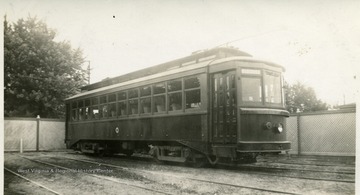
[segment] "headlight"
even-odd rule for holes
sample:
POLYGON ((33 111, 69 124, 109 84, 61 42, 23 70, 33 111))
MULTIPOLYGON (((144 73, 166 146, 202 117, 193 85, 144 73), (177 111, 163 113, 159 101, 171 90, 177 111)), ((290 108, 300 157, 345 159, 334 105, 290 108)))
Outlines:
POLYGON ((283 129, 283 125, 280 123, 278 123, 274 125, 276 133, 277 132, 278 133, 282 133, 283 129))

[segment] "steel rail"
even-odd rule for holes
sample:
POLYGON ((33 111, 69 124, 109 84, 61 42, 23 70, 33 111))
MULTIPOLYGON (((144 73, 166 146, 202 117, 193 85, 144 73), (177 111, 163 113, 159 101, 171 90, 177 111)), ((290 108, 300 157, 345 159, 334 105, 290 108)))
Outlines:
MULTIPOLYGON (((297 193, 288 192, 273 190, 266 189, 253 187, 226 183, 214 181, 204 180, 195 178, 179 176, 174 175, 170 174, 162 173, 158 173, 150 171, 133 169, 131 168, 125 168, 120 166, 104 163, 100 163, 100 166, 105 166, 119 169, 126 170, 134 170, 147 173, 155 174, 164 175, 181 179, 185 179, 207 183, 216 184, 226 186, 241 188, 254 190, 268 192, 274 193, 285 194, 297 195, 297 193)), ((75 161, 84 162, 99 165, 99 162, 86 160, 73 159, 73 158, 64 157, 64 158, 75 161)))
MULTIPOLYGON (((84 172, 81 173, 83 173, 97 178, 106 180, 110 181, 124 185, 130 186, 132 187, 139 188, 145 190, 162 194, 173 195, 172 193, 166 192, 161 191, 152 189, 137 185, 125 182, 122 182, 118 180, 111 178, 101 176, 88 173, 84 172)), ((49 166, 56 167, 62 169, 68 170, 72 170, 72 169, 62 166, 37 160, 32 159, 19 155, 21 157, 30 161, 36 162, 42 164, 48 165, 49 166)))
MULTIPOLYGON (((253 171, 246 170, 244 170, 248 173, 253 173, 259 175, 271 176, 298 179, 310 180, 321 181, 339 182, 348 183, 355 183, 355 181, 354 180, 350 180, 330 179, 326 179, 310 177, 299 177, 283 175, 279 175, 262 173, 257 173, 251 172, 254 171, 263 171, 267 169, 278 170, 278 171, 283 170, 294 171, 292 170, 298 171, 302 171, 304 170, 296 169, 283 168, 267 167, 249 166, 250 165, 245 166, 241 165, 239 165, 243 167, 235 166, 231 165, 233 164, 219 163, 219 165, 224 166, 225 166, 232 169, 232 170, 236 170, 241 171, 237 168, 240 168, 253 169, 251 170, 253 171)), ((350 174, 352 173, 342 172, 333 172, 327 171, 329 172, 323 171, 325 173, 335 173, 346 174, 350 174)), ((139 161, 127 158, 126 160, 133 161, 139 161)), ((70 158, 68 159, 76 160, 78 159, 75 159, 70 158)), ((127 168, 121 167, 124 169, 129 169, 127 168)), ((317 172, 322 172, 318 170, 317 172)), ((309 172, 311 171, 309 170, 308 170, 309 172)), ((316 172, 316 171, 316 170, 313 171, 316 172)), ((86 161, 88 160, 83 160, 86 161)))
POLYGON ((61 193, 55 191, 37 182, 31 180, 17 173, 16 173, 5 167, 4 166, 4 170, 5 170, 23 179, 36 185, 42 188, 47 190, 48 191, 52 192, 54 194, 61 195, 61 193))
MULTIPOLYGON (((288 169, 282 168, 266 167, 246 166, 238 167, 240 166, 234 166, 236 167, 226 164, 220 164, 220 165, 229 167, 230 168, 233 170, 240 171, 244 171, 238 168, 247 169, 249 170, 244 170, 249 173, 254 173, 251 171, 262 171, 271 170, 282 171, 280 170, 295 171, 299 172, 302 171, 313 172, 312 170, 308 170, 292 169, 286 168, 288 169)), ((336 182, 351 183, 355 183, 355 181, 353 180, 348 180, 330 179, 326 179, 310 177, 300 177, 284 175, 269 174, 263 173, 255 173, 253 174, 269 176, 282 177, 297 179, 311 180, 322 181, 336 182)), ((323 170, 323 173, 338 173, 336 172, 324 172, 323 170)), ((346 174, 348 173, 344 173, 342 174, 346 174)))
MULTIPOLYGON (((320 170, 308 169, 290 168, 272 167, 268 167, 253 165, 238 165, 234 167, 241 168, 249 168, 268 169, 286 171, 293 171, 291 170, 298 171, 316 172, 323 173, 331 173, 344 174, 355 175, 355 173, 354 172, 342 171, 338 171, 320 170)), ((286 164, 284 163, 272 163, 275 164, 286 164)), ((229 166, 230 165, 224 164, 220 164, 223 165, 229 166)), ((295 163, 294 165, 296 165, 295 163)))

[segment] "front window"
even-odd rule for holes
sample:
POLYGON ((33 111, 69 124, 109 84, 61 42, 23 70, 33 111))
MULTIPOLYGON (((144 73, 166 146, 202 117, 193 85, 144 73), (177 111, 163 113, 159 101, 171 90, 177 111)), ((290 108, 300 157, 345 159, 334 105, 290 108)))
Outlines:
POLYGON ((267 103, 271 103, 280 104, 281 102, 281 78, 279 73, 272 72, 268 71, 265 71, 264 78, 264 84, 265 102, 267 103))
POLYGON ((249 104, 253 103, 257 105, 260 104, 282 104, 282 92, 281 73, 267 70, 253 69, 242 69, 241 72, 242 76, 241 81, 241 94, 243 102, 249 104))
POLYGON ((242 101, 247 102, 262 102, 262 96, 261 79, 259 78, 251 78, 245 77, 243 78, 242 79, 242 101))

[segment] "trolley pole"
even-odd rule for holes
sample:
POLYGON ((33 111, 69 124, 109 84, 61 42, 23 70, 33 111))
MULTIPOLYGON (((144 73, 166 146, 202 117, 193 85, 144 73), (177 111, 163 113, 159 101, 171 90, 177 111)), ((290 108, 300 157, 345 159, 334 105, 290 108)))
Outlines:
POLYGON ((40 122, 40 115, 37 115, 36 122, 37 120, 37 127, 36 131, 37 129, 36 134, 36 149, 37 153, 39 150, 39 136, 40 122))

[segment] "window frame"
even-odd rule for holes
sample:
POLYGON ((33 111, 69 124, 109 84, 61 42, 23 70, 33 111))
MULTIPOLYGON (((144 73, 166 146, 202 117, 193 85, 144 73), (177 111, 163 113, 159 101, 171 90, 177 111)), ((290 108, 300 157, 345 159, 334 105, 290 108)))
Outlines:
POLYGON ((140 105, 139 100, 140 93, 139 92, 139 87, 135 87, 137 88, 134 88, 127 90, 128 94, 127 93, 128 97, 128 116, 138 116, 139 114, 140 105), (137 110, 135 114, 132 113, 131 102, 132 101, 137 101, 137 110), (136 96, 130 98, 130 92, 133 91, 137 91, 137 97, 134 97, 136 96))
POLYGON ((139 87, 139 114, 142 115, 149 115, 153 113, 153 104, 152 106, 153 97, 152 99, 153 94, 152 85, 150 84, 151 85, 146 85, 139 87), (147 103, 144 103, 150 106, 148 112, 145 112, 145 108, 142 103, 143 99, 145 101, 149 99, 151 101, 147 103), (144 89, 146 87, 150 89, 150 94, 142 94, 142 89, 144 89))
POLYGON ((129 115, 129 111, 128 96, 128 90, 122 90, 117 92, 116 91, 117 97, 117 116, 123 118, 123 117, 127 117, 129 115), (122 114, 122 110, 124 110, 120 108, 120 104, 123 103, 124 103, 125 107, 124 114, 122 114), (125 95, 125 99, 120 99, 120 93, 126 94, 125 95))
POLYGON ((264 104, 264 92, 263 85, 264 87, 263 80, 263 69, 257 68, 249 68, 245 67, 247 68, 240 68, 240 81, 239 86, 240 88, 239 99, 241 103, 241 105, 256 106, 263 106, 264 104), (256 101, 258 102, 252 101, 244 101, 243 98, 243 91, 244 93, 243 84, 244 78, 252 78, 259 79, 260 83, 261 90, 259 91, 261 92, 260 97, 261 97, 260 100, 262 101, 256 101), (258 71, 260 72, 258 74, 254 73, 247 72, 243 72, 243 70, 258 71))
POLYGON ((238 82, 239 90, 239 97, 238 99, 241 105, 259 107, 257 106, 270 107, 284 107, 285 105, 284 93, 283 84, 283 76, 282 72, 269 69, 265 68, 258 68, 240 67, 239 70, 240 82, 238 82), (265 99, 265 71, 271 72, 279 75, 280 79, 280 96, 281 102, 279 103, 274 103, 266 102, 265 99), (244 77, 245 78, 258 78, 260 79, 261 91, 261 102, 243 101, 243 86, 242 86, 244 77), (258 70, 260 74, 250 73, 250 72, 255 71, 258 70), (246 70, 250 70, 251 71, 249 72, 243 73, 244 68, 246 70))
POLYGON ((165 81, 161 82, 158 82, 151 85, 153 90, 151 91, 153 92, 152 95, 152 113, 155 114, 160 114, 167 113, 167 82, 165 81), (164 98, 164 102, 162 110, 160 112, 156 104, 155 100, 160 97, 162 97, 164 98), (158 84, 163 84, 164 88, 164 92, 162 93, 156 93, 155 95, 155 88, 154 86, 158 84))
POLYGON ((207 85, 205 81, 205 73, 190 74, 180 77, 165 79, 159 79, 156 81, 149 84, 118 90, 113 90, 113 91, 101 94, 97 93, 97 95, 75 100, 70 102, 70 111, 71 121, 75 121, 79 121, 79 112, 78 102, 82 100, 83 104, 82 109, 88 109, 88 116, 84 120, 88 121, 105 120, 130 117, 130 118, 169 114, 170 115, 197 111, 203 109, 202 105, 207 102, 203 96, 203 88, 207 85), (186 94, 189 92, 196 92, 197 90, 200 94, 200 106, 198 107, 186 108, 186 94), (170 103, 170 99, 173 95, 178 94, 180 106, 177 110, 172 110, 170 103), (197 78, 200 86, 185 89, 185 85, 186 79, 197 78), (149 100, 150 109, 148 113, 144 113, 142 101, 147 98, 149 100), (180 85, 173 91, 169 90, 169 85, 175 81, 180 85), (115 105, 115 109, 116 115, 111 115, 110 105, 115 105), (148 87, 150 91, 144 94, 142 90, 144 87, 148 87), (136 105, 137 107, 136 113, 132 113, 131 107, 136 105), (157 93, 154 92, 157 84, 159 88, 164 88, 163 90, 159 89, 157 93), (122 113, 120 105, 125 105, 125 111, 122 113), (156 107, 160 105, 164 107, 159 111, 156 107), (134 96, 130 97, 130 92, 134 92, 134 96), (85 101, 89 101, 91 105, 87 105, 85 101), (154 102, 158 99, 161 104, 154 102), (73 120, 73 115, 77 117, 75 120, 73 120), (106 107, 106 113, 102 110, 106 107), (135 105, 130 102, 136 101, 135 105), (75 104, 76 102, 76 107, 71 107, 75 104))
POLYGON ((264 104, 266 106, 282 106, 284 105, 283 92, 284 88, 283 90, 282 76, 281 72, 279 72, 271 70, 263 70, 263 81, 264 79, 263 84, 264 104), (271 72, 273 74, 278 74, 279 78, 280 92, 279 96, 280 100, 280 102, 278 103, 267 102, 266 99, 265 86, 266 84, 265 77, 267 73, 265 72, 271 72))
POLYGON ((183 77, 179 78, 173 79, 166 81, 167 85, 166 87, 167 91, 166 96, 168 100, 167 103, 167 109, 168 113, 180 112, 184 112, 184 81, 183 77), (170 96, 176 94, 181 94, 180 100, 181 98, 181 104, 179 108, 180 109, 172 109, 177 106, 177 105, 173 103, 175 105, 171 106, 170 103, 171 103, 170 96), (169 83, 178 80, 181 82, 181 89, 174 91, 169 91, 169 83), (171 111, 170 108, 170 107, 172 107, 171 111))
POLYGON ((185 111, 196 110, 201 109, 202 107, 202 103, 201 99, 202 101, 201 94, 201 74, 197 74, 199 75, 194 75, 188 76, 183 78, 184 82, 183 90, 184 92, 184 99, 183 97, 184 101, 183 103, 184 105, 185 111), (192 91, 199 91, 200 99, 200 105, 197 107, 191 107, 187 108, 186 105, 187 101, 186 96, 187 92, 191 92, 192 91), (194 77, 198 78, 199 84, 199 86, 192 88, 184 88, 186 87, 185 85, 186 83, 186 79, 194 78, 194 77))
POLYGON ((115 92, 113 93, 107 94, 107 98, 108 102, 107 100, 108 108, 108 117, 106 118, 116 118, 117 116, 117 93, 115 92), (115 110, 113 113, 115 114, 112 114, 112 106, 114 106, 115 110), (110 100, 113 95, 115 98, 114 100, 110 100))

